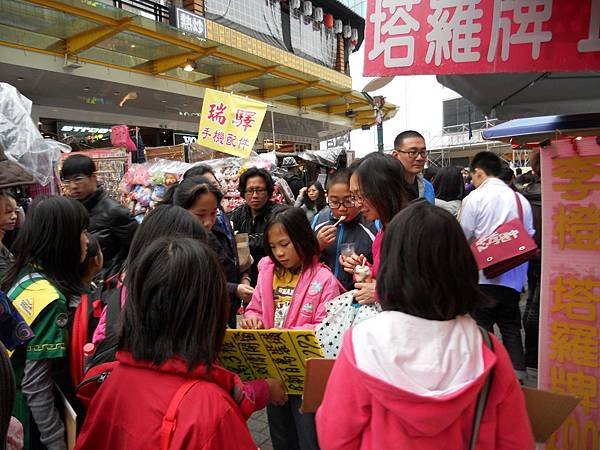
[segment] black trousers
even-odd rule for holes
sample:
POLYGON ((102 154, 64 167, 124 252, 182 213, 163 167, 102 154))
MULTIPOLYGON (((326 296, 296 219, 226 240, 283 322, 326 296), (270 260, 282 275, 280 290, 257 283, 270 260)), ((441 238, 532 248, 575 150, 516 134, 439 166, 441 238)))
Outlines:
POLYGON ((477 309, 473 314, 473 318, 477 321, 478 325, 492 332, 494 323, 498 325, 502 338, 502 342, 510 356, 513 367, 516 371, 525 371, 525 360, 521 332, 521 315, 519 307, 520 294, 514 289, 502 286, 494 285, 480 285, 479 287, 485 294, 493 299, 495 304, 489 307, 477 309))
POLYGON ((270 434, 274 450, 319 450, 314 419, 315 413, 300 413, 300 407, 302 403, 301 395, 288 395, 288 401, 282 406, 267 405, 267 410, 270 434))

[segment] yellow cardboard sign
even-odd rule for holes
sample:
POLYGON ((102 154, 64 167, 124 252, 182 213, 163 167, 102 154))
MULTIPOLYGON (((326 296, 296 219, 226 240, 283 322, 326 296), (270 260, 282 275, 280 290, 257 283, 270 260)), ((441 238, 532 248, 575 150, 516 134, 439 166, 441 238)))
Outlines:
POLYGON ((248 157, 254 145, 266 112, 267 104, 232 94, 206 88, 201 115, 197 143, 208 148, 236 156, 248 157))
POLYGON ((289 394, 302 394, 304 386, 305 362, 307 358, 324 358, 323 351, 313 331, 309 330, 235 330, 227 329, 220 357, 221 364, 226 368, 236 373, 245 381, 257 379, 272 378, 280 379, 285 385, 289 394))

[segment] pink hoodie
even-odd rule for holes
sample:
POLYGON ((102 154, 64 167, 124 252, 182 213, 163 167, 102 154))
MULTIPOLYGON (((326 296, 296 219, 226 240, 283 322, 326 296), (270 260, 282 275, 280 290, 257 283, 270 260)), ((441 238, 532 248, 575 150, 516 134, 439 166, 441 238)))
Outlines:
MULTIPOLYGON (((316 325, 323 321, 326 316, 325 303, 343 293, 344 289, 328 267, 315 260, 312 266, 302 271, 297 285, 294 291, 291 304, 283 328, 288 329, 298 328, 303 329, 314 329, 316 325)), ((275 265, 269 257, 263 257, 258 264, 259 275, 252 299, 245 312, 244 317, 256 316, 261 319, 265 329, 274 328, 274 309, 273 280, 275 265)))
POLYGON ((479 330, 471 317, 463 316, 451 321, 431 321, 392 311, 386 311, 357 325, 346 333, 343 346, 327 384, 324 400, 316 415, 317 432, 321 450, 345 449, 377 450, 388 449, 417 450, 468 449, 477 397, 488 373, 493 369, 489 395, 479 432, 476 450, 533 450, 534 442, 522 392, 505 349, 492 335, 493 351, 484 344, 479 330))

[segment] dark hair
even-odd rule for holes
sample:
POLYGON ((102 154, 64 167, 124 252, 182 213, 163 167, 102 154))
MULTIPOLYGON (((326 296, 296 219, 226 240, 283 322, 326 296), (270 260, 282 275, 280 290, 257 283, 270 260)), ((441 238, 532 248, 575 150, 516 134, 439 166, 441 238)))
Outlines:
POLYGON ((203 226, 188 212, 179 206, 173 205, 160 205, 148 213, 138 228, 131 243, 127 259, 126 266, 129 267, 143 251, 148 244, 159 238, 168 236, 175 237, 195 239, 203 242, 207 242, 207 234, 203 226))
POLYGON ((407 130, 403 132, 399 134, 398 134, 394 140, 394 149, 399 149, 402 145, 404 140, 410 138, 419 138, 425 140, 423 136, 418 132, 413 130, 407 130))
POLYGON ((459 223, 451 214, 426 202, 418 202, 406 208, 392 220, 386 229, 382 244, 381 263, 377 279, 377 293, 384 310, 397 311, 430 320, 451 320, 457 316, 469 313, 483 302, 485 298, 478 288, 478 271, 476 263, 459 223))
POLYGON ((439 168, 435 166, 429 166, 423 170, 423 176, 427 181, 432 182, 436 177, 439 171, 439 168))
POLYGON ((309 198, 307 193, 303 196, 303 200, 302 204, 311 209, 315 208, 318 211, 322 210, 326 205, 325 191, 323 187, 319 181, 314 181, 307 184, 307 189, 313 186, 318 190, 319 196, 315 202, 309 198))
POLYGON ((0 344, 0 450, 6 450, 6 439, 12 413, 15 397, 15 379, 11 363, 7 351, 1 341, 0 344))
POLYGON ((457 167, 448 167, 446 168, 442 168, 437 174, 433 182, 436 198, 446 201, 462 200, 464 196, 464 182, 461 169, 457 167))
POLYGON ((507 165, 503 165, 503 166, 500 172, 497 177, 503 181, 508 185, 513 188, 514 184, 515 175, 512 169, 507 165))
POLYGON ((24 270, 31 272, 39 271, 65 296, 78 295, 85 291, 78 269, 81 262, 81 233, 89 226, 89 217, 87 212, 80 202, 65 197, 53 196, 39 196, 34 199, 27 213, 27 217, 12 248, 15 258, 14 263, 5 275, 2 285, 2 290, 7 291, 18 281, 19 277, 24 270))
POLYGON ((66 179, 72 177, 76 175, 80 175, 90 176, 96 172, 96 167, 94 161, 89 157, 85 155, 78 154, 74 154, 65 159, 62 166, 60 175, 61 179, 66 179))
POLYGON ((223 194, 220 190, 215 187, 207 178, 200 176, 192 176, 183 179, 181 182, 170 187, 165 194, 162 200, 162 203, 169 204, 173 204, 181 207, 187 210, 192 207, 199 197, 208 193, 212 193, 217 198, 217 205, 221 202, 223 194))
POLYGON ((314 258, 320 254, 319 245, 304 212, 301 208, 293 207, 285 209, 281 212, 274 215, 267 224, 264 233, 264 246, 266 254, 268 255, 276 266, 277 270, 283 271, 284 269, 277 260, 273 253, 268 240, 268 234, 270 229, 279 224, 284 228, 302 261, 303 267, 309 267, 313 262, 314 258))
POLYGON ((86 256, 81 266, 81 271, 84 275, 88 270, 89 265, 92 259, 98 256, 101 250, 99 242, 95 236, 87 232, 86 231, 86 235, 88 239, 88 243, 86 256))
POLYGON ((328 192, 334 184, 342 184, 349 185, 351 176, 353 171, 349 168, 344 168, 346 169, 341 169, 330 175, 328 177, 326 188, 328 192))
POLYGON ((386 155, 379 153, 371 153, 362 159, 359 164, 354 173, 358 178, 362 194, 375 208, 384 226, 391 221, 394 216, 408 204, 408 196, 406 188, 405 174, 405 170, 400 161, 390 155, 386 155))
POLYGON ((488 176, 498 177, 499 176, 504 165, 500 157, 494 153, 489 151, 483 151, 476 154, 473 158, 470 165, 472 171, 478 168, 480 169, 488 176))
POLYGON ((515 170, 515 172, 517 176, 522 175, 522 173, 523 173, 521 168, 519 167, 518 166, 515 170))
POLYGON ((535 176, 540 177, 541 175, 540 153, 540 151, 538 150, 533 152, 530 158, 530 164, 532 171, 535 176))
POLYGON ((210 166, 203 164, 199 164, 201 165, 194 166, 189 169, 184 173, 183 178, 184 179, 191 177, 198 176, 203 176, 207 173, 209 173, 215 177, 216 178, 215 172, 213 170, 210 166))
POLYGON ((245 195, 248 179, 259 176, 262 177, 265 182, 268 195, 269 199, 271 197, 274 191, 274 182, 270 174, 266 170, 262 169, 251 167, 242 174, 239 179, 239 191, 242 197, 245 195))
POLYGON ((119 338, 119 349, 130 351, 136 360, 147 360, 159 365, 176 355, 184 359, 190 371, 199 363, 205 363, 210 368, 217 358, 224 338, 229 309, 229 305, 225 277, 215 254, 207 245, 195 239, 171 237, 162 237, 150 243, 132 264, 126 284, 128 291, 128 300, 125 305, 119 338))

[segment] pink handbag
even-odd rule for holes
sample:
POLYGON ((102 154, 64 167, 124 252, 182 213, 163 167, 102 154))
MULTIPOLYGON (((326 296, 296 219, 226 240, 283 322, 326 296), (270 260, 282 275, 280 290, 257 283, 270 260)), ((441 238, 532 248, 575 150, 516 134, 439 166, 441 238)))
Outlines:
POLYGON ((523 210, 519 197, 515 192, 515 196, 517 203, 519 217, 511 220, 499 226, 492 234, 475 240, 471 245, 471 250, 477 263, 478 268, 483 271, 487 278, 494 278, 522 264, 535 256, 538 252, 538 248, 534 240, 529 235, 522 222, 523 216, 523 210))
POLYGON ((129 132, 127 125, 116 125, 111 128, 111 144, 116 147, 124 147, 130 152, 136 151, 137 147, 130 137, 129 132))

